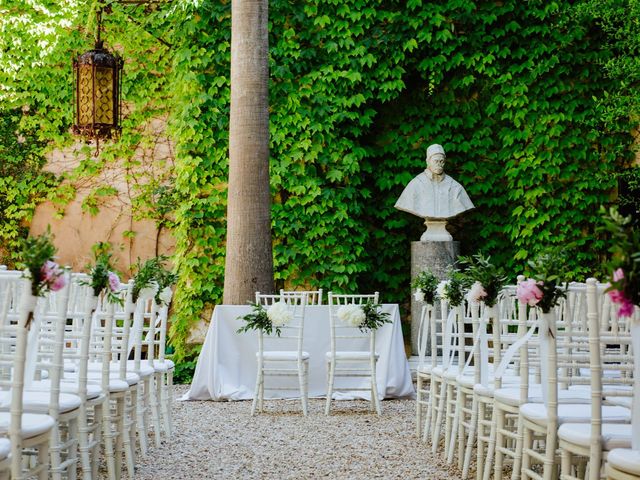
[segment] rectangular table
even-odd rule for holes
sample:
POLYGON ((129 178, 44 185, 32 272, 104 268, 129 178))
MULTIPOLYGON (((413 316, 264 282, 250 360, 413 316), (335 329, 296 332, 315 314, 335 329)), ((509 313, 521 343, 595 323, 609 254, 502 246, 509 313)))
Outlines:
MULTIPOLYGON (((251 312, 251 306, 217 305, 214 310, 208 332, 199 357, 190 390, 183 396, 182 400, 247 400, 253 398, 257 369, 256 353, 258 348, 258 332, 236 333, 245 323, 239 318, 251 312)), ((415 392, 404 348, 398 304, 383 304, 383 311, 390 313, 392 322, 381 327, 376 334, 376 351, 380 355, 377 365, 377 382, 380 398, 391 398, 412 397, 415 392)), ((330 350, 329 305, 306 306, 305 314, 304 349, 310 354, 309 377, 309 397, 326 397, 326 352, 330 350)), ((369 399, 371 393, 363 391, 336 392, 335 399, 369 399)), ((299 391, 273 391, 265 389, 265 398, 294 398, 299 396, 299 391)))

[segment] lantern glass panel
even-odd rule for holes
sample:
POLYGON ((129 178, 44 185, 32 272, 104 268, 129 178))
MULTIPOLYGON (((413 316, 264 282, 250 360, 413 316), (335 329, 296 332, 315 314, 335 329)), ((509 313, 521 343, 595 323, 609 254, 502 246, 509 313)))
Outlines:
POLYGON ((79 109, 78 122, 79 126, 91 125, 93 121, 93 69, 92 65, 80 65, 78 69, 78 105, 79 109))
POLYGON ((95 124, 114 124, 114 83, 113 78, 114 70, 110 68, 103 68, 97 67, 95 71, 95 124))

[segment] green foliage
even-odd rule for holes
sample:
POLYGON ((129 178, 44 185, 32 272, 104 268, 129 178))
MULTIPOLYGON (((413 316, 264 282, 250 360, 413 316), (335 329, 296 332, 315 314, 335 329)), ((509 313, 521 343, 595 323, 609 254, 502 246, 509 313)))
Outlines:
POLYGON ((369 300, 364 304, 361 307, 364 313, 365 317, 364 321, 359 325, 359 329, 363 332, 367 332, 369 330, 376 330, 381 327, 386 323, 391 323, 390 312, 382 312, 382 307, 380 304, 376 304, 369 300))
POLYGON ((175 366, 173 377, 174 383, 179 384, 191 384, 201 349, 200 344, 189 350, 189 352, 185 355, 184 355, 179 358, 174 356, 175 366))
POLYGON ((619 205, 621 214, 631 216, 636 225, 640 224, 640 167, 636 166, 623 171, 618 175, 619 187, 618 205, 619 205))
MULTIPOLYGON (((607 253, 605 234, 596 235, 598 206, 608 203, 618 170, 630 162, 631 131, 637 119, 637 22, 625 22, 637 9, 637 0, 566 2, 506 2, 455 0, 444 2, 354 0, 304 3, 270 1, 270 87, 272 222, 276 279, 291 285, 347 291, 383 291, 387 302, 402 302, 409 284, 409 242, 420 237, 421 221, 392 207, 404 187, 423 167, 427 145, 442 143, 449 159, 447 171, 466 188, 477 209, 451 224, 465 254, 481 251, 514 277, 528 261, 550 245, 573 247, 567 266, 575 279, 598 274, 600 261, 607 253)), ((230 2, 203 0, 135 6, 113 2, 113 13, 106 17, 103 38, 126 59, 123 95, 128 105, 122 140, 94 159, 89 148, 78 150, 79 167, 64 178, 86 182, 115 162, 123 162, 139 216, 173 229, 177 242, 174 264, 179 273, 170 335, 178 358, 187 354, 188 332, 204 310, 221 301, 224 270, 230 51, 230 2), (152 150, 157 134, 144 126, 166 119, 175 147, 175 169, 167 159, 168 174, 136 179, 133 152, 152 150)), ((72 144, 67 132, 71 119, 71 92, 68 66, 70 52, 80 53, 91 45, 93 1, 79 3, 43 1, 50 14, 17 0, 8 0, 9 8, 1 14, 0 63, 19 67, 2 71, 0 96, 13 108, 30 105, 30 114, 19 122, 40 140, 63 146, 72 144), (51 28, 43 51, 36 25, 51 28)), ((114 191, 104 188, 90 196, 85 208, 94 212, 114 191)), ((61 203, 73 193, 71 186, 58 191, 61 203)))
POLYGON ((424 293, 424 301, 429 304, 433 304, 435 300, 436 290, 438 286, 439 282, 438 278, 429 270, 425 270, 427 271, 420 272, 412 282, 411 287, 420 290, 424 293))
POLYGON ((43 143, 34 136, 38 132, 31 128, 21 128, 21 119, 30 112, 19 109, 7 110, 0 110, 0 264, 13 265, 20 250, 21 241, 27 237, 29 224, 37 204, 46 199, 47 195, 57 182, 54 175, 41 170, 46 161, 42 153, 43 143))
POLYGON ((459 262, 464 274, 468 278, 467 283, 471 284, 478 281, 482 286, 486 294, 483 298, 483 302, 489 307, 495 306, 500 292, 507 281, 507 277, 502 267, 497 266, 490 261, 490 257, 485 257, 480 254, 468 257, 460 257, 459 262))
POLYGON ((464 273, 459 270, 452 269, 447 273, 448 279, 444 287, 444 294, 448 301, 450 306, 456 307, 462 304, 465 298, 466 292, 470 285, 468 277, 464 273))

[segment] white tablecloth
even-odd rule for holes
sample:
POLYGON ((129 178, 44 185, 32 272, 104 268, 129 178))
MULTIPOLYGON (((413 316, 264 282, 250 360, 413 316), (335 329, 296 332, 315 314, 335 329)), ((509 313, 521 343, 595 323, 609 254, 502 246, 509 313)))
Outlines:
MULTIPOLYGON (((199 357, 190 390, 183 396, 182 400, 245 400, 253 398, 257 369, 256 355, 257 347, 257 332, 236 333, 245 322, 238 318, 251 312, 251 306, 238 306, 220 305, 215 307, 209 329, 199 357)), ((377 365, 377 385, 381 398, 412 397, 415 392, 404 348, 398 304, 383 304, 383 311, 390 312, 393 322, 382 327, 376 332, 376 351, 380 355, 377 365)), ((326 366, 325 355, 330 349, 329 318, 329 306, 307 306, 305 312, 304 350, 310 353, 309 380, 309 396, 314 397, 326 396, 326 366)), ((369 399, 370 393, 362 391, 336 393, 335 399, 369 399)), ((299 396, 299 391, 275 391, 265 390, 265 398, 290 398, 299 396)))

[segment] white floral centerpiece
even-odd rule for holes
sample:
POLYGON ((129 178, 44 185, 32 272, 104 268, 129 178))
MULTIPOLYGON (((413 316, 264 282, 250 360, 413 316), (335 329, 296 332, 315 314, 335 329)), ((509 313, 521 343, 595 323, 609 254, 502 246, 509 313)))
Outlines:
POLYGON ((337 312, 337 316, 339 320, 348 325, 358 328, 364 332, 368 330, 376 330, 385 323, 391 323, 390 314, 387 312, 381 312, 381 304, 375 304, 368 300, 366 303, 361 305, 353 304, 342 305, 337 312))
POLYGON ((273 304, 266 309, 261 304, 252 304, 254 310, 251 313, 239 318, 247 323, 237 331, 238 333, 247 332, 251 330, 260 330, 269 335, 273 332, 279 337, 281 333, 281 328, 285 326, 291 322, 293 318, 293 314, 285 301, 280 301, 273 304))

